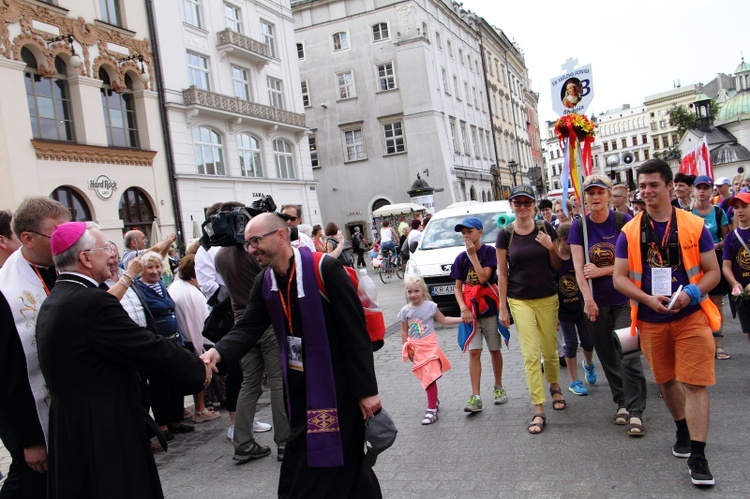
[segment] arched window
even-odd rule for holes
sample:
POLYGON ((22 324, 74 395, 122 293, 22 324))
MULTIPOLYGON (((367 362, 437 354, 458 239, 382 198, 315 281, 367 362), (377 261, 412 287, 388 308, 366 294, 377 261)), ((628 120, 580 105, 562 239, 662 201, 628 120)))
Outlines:
POLYGON ((207 127, 196 127, 193 132, 196 162, 200 174, 213 175, 225 175, 221 137, 217 132, 207 127))
POLYGON ((50 78, 42 78, 39 73, 37 61, 30 49, 24 48, 20 51, 22 59, 27 65, 24 72, 28 106, 31 120, 32 134, 35 139, 41 139, 65 141, 75 141, 73 116, 71 111, 70 94, 66 75, 67 71, 66 65, 60 57, 55 57, 55 75, 50 78))
POLYGON ((292 153, 292 146, 288 141, 281 139, 277 139, 273 141, 273 146, 277 177, 277 178, 290 179, 296 178, 295 176, 294 163, 292 153))
POLYGON ((482 190, 481 196, 482 198, 482 202, 486 202, 487 200, 487 195, 485 190, 482 190))
POLYGON ((119 217, 124 223, 124 232, 137 229, 144 233, 149 238, 154 218, 154 211, 146 195, 142 190, 133 187, 126 190, 123 194, 120 200, 119 211, 119 217))
POLYGON ((88 221, 92 221, 91 211, 83 197, 70 187, 62 186, 55 189, 50 195, 51 198, 59 202, 69 210, 71 214, 71 221, 76 221, 81 222, 88 221))
POLYGON ((261 155, 260 141, 255 137, 246 133, 242 133, 237 136, 237 143, 239 155, 239 160, 242 176, 253 177, 262 177, 263 173, 261 155))
POLYGON ((476 188, 472 185, 470 189, 470 199, 473 200, 477 200, 477 193, 476 188))
POLYGON ((135 148, 139 147, 138 133, 133 94, 133 83, 129 75, 125 75, 125 89, 121 94, 112 90, 109 74, 104 68, 99 68, 99 79, 102 80, 101 97, 108 142, 110 146, 135 148))

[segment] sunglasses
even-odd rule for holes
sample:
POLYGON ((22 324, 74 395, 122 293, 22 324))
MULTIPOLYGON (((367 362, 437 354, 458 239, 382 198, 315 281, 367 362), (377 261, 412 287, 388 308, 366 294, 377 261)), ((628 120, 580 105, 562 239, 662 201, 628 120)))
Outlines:
POLYGON ((529 200, 523 201, 513 200, 513 204, 515 207, 519 207, 523 206, 526 207, 530 207, 534 205, 534 201, 533 200, 529 200))

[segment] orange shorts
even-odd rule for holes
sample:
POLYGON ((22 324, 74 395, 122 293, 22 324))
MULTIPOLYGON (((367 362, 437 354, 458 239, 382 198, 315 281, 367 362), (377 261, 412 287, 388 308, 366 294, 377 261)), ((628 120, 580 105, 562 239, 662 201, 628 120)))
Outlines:
POLYGON ((666 323, 653 323, 638 321, 637 326, 640 332, 641 349, 650 365, 656 384, 662 384, 676 378, 679 382, 699 386, 710 386, 715 384, 714 359, 715 345, 711 330, 704 312, 700 310, 677 321, 666 323))

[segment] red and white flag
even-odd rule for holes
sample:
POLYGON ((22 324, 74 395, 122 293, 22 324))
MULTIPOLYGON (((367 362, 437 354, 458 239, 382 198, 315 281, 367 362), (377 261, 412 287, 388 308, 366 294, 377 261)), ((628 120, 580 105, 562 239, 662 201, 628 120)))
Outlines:
POLYGON ((686 153, 681 160, 679 171, 686 174, 691 174, 697 176, 706 175, 713 178, 713 167, 707 142, 706 135, 704 135, 699 145, 686 153))

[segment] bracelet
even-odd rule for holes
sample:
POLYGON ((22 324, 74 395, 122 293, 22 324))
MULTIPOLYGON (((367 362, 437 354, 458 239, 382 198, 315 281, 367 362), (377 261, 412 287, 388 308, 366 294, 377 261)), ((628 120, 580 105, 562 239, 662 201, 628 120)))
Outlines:
POLYGON ((118 280, 117 284, 120 284, 127 288, 131 287, 129 286, 131 285, 124 280, 125 279, 122 279, 118 280))
POLYGON ((461 309, 461 313, 468 311, 470 310, 467 308, 463 308, 465 309, 461 309))
POLYGON ((132 281, 135 279, 129 274, 127 272, 123 272, 122 277, 126 277, 132 281))

